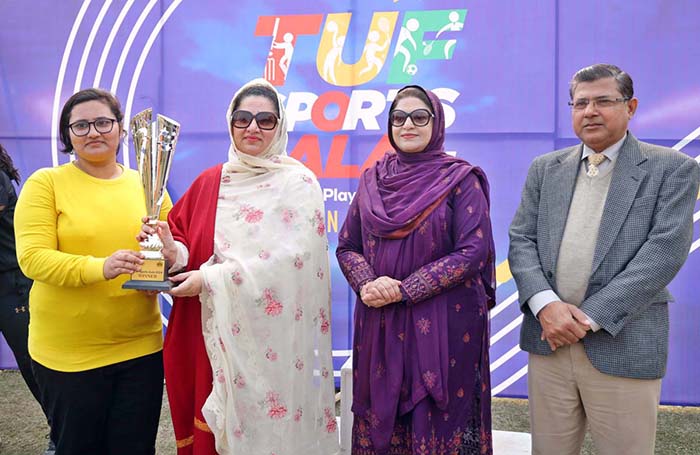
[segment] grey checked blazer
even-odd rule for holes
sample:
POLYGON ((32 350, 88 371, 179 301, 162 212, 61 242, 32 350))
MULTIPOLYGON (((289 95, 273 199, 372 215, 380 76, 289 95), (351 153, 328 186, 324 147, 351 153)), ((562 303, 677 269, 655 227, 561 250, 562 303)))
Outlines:
MULTIPOLYGON (((693 237, 693 215, 700 179, 700 167, 695 160, 678 151, 639 141, 629 132, 616 161, 601 221, 588 289, 580 308, 602 327, 597 333, 589 332, 582 340, 591 363, 600 371, 615 376, 645 379, 661 378, 665 375, 668 347, 669 318, 667 302, 672 301, 672 296, 666 288, 686 260, 693 237)), ((519 292, 520 307, 524 314, 520 340, 521 349, 532 353, 546 355, 551 353, 548 344, 540 339, 542 329, 526 302, 537 292, 550 289, 556 291, 556 263, 582 154, 582 144, 549 153, 535 159, 529 170, 520 205, 510 226, 509 264, 519 292)))

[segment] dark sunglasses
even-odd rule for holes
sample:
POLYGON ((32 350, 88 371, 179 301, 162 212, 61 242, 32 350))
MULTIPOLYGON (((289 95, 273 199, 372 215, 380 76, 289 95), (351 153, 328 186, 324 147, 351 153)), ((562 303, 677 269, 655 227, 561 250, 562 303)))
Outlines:
POLYGON ((419 127, 426 126, 434 116, 431 112, 426 109, 420 108, 408 113, 398 109, 396 109, 390 112, 389 117, 391 125, 395 127, 400 127, 404 125, 408 117, 410 117, 413 125, 419 127))
POLYGON ((236 110, 232 116, 231 125, 235 128, 241 128, 239 129, 247 128, 252 122, 254 118, 257 125, 261 130, 272 130, 277 126, 278 120, 277 116, 272 112, 259 112, 254 115, 251 112, 243 110, 236 110))

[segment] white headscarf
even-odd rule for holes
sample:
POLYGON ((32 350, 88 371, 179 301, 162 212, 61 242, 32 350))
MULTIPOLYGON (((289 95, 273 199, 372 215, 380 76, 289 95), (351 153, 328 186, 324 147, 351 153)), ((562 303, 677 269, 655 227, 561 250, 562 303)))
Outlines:
POLYGON ((226 116, 231 142, 228 154, 228 161, 224 166, 224 172, 240 172, 263 173, 272 170, 291 166, 296 167, 304 165, 300 162, 288 156, 286 151, 288 138, 286 114, 278 93, 274 86, 264 79, 258 78, 247 83, 235 93, 229 105, 226 116), (249 89, 256 86, 265 88, 274 92, 277 99, 277 109, 279 113, 279 121, 272 141, 265 152, 257 156, 248 155, 238 150, 235 145, 231 123, 234 107, 240 99, 241 95, 249 89))

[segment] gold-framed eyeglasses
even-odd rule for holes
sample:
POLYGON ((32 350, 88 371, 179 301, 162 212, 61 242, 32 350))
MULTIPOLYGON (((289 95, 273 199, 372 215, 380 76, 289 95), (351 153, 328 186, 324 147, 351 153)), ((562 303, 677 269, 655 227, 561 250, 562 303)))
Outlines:
POLYGON ((100 117, 92 121, 80 120, 68 125, 73 134, 78 137, 85 136, 89 133, 90 127, 92 124, 97 132, 101 134, 106 134, 112 131, 114 123, 117 121, 116 119, 100 117))
POLYGON ((610 108, 621 102, 626 102, 631 99, 627 97, 612 98, 606 97, 602 97, 600 98, 596 98, 591 100, 586 98, 582 98, 567 102, 573 111, 581 111, 587 108, 591 103, 594 108, 605 109, 610 108))

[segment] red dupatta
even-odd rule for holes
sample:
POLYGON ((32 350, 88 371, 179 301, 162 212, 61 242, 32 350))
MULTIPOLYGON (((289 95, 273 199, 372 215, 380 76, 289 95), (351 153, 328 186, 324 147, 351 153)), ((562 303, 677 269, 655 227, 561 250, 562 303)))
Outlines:
MULTIPOLYGON (((175 298, 170 316, 164 344, 164 362, 166 385, 177 446, 178 455, 216 455, 214 438, 201 413, 202 407, 212 388, 212 371, 203 340, 201 321, 201 306, 198 296, 182 298, 175 298)), ((168 222, 175 239, 183 243, 189 250, 188 270, 198 270, 201 264, 207 261, 213 254, 215 219, 222 168, 221 164, 203 171, 169 213, 168 222)))

